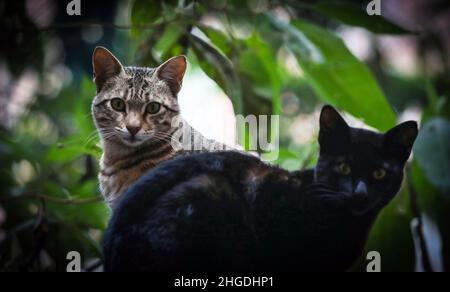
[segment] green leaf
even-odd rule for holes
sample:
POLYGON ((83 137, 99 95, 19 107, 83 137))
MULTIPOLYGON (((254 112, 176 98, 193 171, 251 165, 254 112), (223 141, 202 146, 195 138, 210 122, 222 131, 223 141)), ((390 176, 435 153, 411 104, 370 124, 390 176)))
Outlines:
MULTIPOLYGON (((91 228, 101 229, 102 230, 106 228, 108 219, 110 214, 110 210, 104 202, 100 201, 99 202, 89 203, 77 205, 63 204, 48 202, 49 210, 52 214, 65 222, 68 222, 78 224, 91 228)), ((98 194, 98 184, 96 180, 90 180, 70 190, 71 199, 76 200, 92 198, 96 197, 98 194)))
POLYGON ((243 52, 248 56, 242 56, 240 65, 241 69, 254 78, 254 80, 259 80, 260 85, 270 86, 271 90, 272 104, 272 113, 276 115, 280 114, 282 111, 281 97, 282 85, 275 54, 267 43, 255 32, 252 36, 245 41, 248 48, 247 52, 243 52))
POLYGON ((154 47, 154 50, 160 54, 162 61, 164 61, 172 57, 171 52, 172 48, 176 45, 180 38, 185 32, 185 25, 179 22, 175 23, 172 23, 165 28, 164 33, 158 41, 154 47))
POLYGON ((156 0, 135 0, 132 5, 131 18, 133 25, 150 24, 154 22, 159 18, 162 7, 162 1, 156 0))
MULTIPOLYGON (((450 200, 446 199, 437 188, 433 186, 426 177, 426 173, 419 165, 416 158, 412 165, 411 172, 411 179, 415 190, 419 199, 419 203, 422 214, 432 215, 432 216, 437 222, 444 242, 443 243, 448 245, 448 241, 450 229, 450 200)), ((445 262, 450 262, 450 255, 444 252, 445 262)))
POLYGON ((155 24, 160 18, 162 9, 162 1, 156 0, 135 0, 132 5, 131 12, 131 21, 133 25, 137 27, 130 30, 131 36, 138 37, 148 32, 138 26, 155 24))
POLYGON ((85 227, 98 229, 102 230, 106 229, 107 223, 109 216, 110 211, 104 202, 93 203, 80 205, 66 205, 56 204, 49 201, 48 208, 52 215, 60 219, 61 221, 79 224, 85 227))
POLYGON ((95 131, 95 127, 91 113, 91 106, 94 94, 96 90, 94 84, 90 79, 85 76, 83 79, 81 86, 81 95, 77 101, 74 113, 74 117, 77 131, 81 137, 87 137, 95 131))
POLYGON ((365 257, 369 251, 378 251, 382 256, 382 272, 414 271, 414 257, 415 251, 410 229, 410 223, 412 219, 412 213, 406 210, 408 203, 408 195, 406 191, 403 191, 380 213, 370 233, 369 239, 366 245, 365 251, 361 258, 359 263, 355 266, 356 270, 365 272, 368 262, 365 257))
POLYGON ((240 115, 243 111, 242 100, 242 90, 239 79, 236 73, 232 62, 216 48, 193 34, 190 36, 191 46, 199 62, 201 69, 222 88, 232 101, 235 113, 240 115))
POLYGON ((305 77, 322 100, 345 110, 354 116, 363 120, 369 125, 383 131, 391 129, 396 124, 396 116, 369 69, 350 52, 341 39, 329 32, 315 25, 302 21, 295 21, 292 25, 280 21, 268 14, 269 18, 276 27, 286 33, 288 37, 288 45, 296 56, 299 63, 305 73, 305 77))
POLYGON ((50 148, 46 155, 46 160, 53 163, 65 163, 76 159, 83 155, 90 155, 99 158, 101 154, 101 149, 97 145, 98 140, 98 136, 91 136, 93 137, 79 138, 69 138, 62 141, 56 145, 50 148))
POLYGON ((315 5, 309 6, 312 10, 348 25, 365 28, 375 33, 382 34, 404 34, 411 33, 392 23, 381 16, 376 15, 370 16, 363 7, 351 3, 335 2, 330 2, 321 2, 315 5))
POLYGON ((220 51, 228 57, 230 58, 233 50, 233 42, 221 31, 210 27, 205 25, 199 25, 198 27, 210 40, 220 51))
POLYGON ((450 199, 450 139, 450 123, 447 119, 441 118, 433 118, 428 121, 421 129, 414 148, 415 156, 418 163, 424 171, 427 178, 434 186, 450 199))

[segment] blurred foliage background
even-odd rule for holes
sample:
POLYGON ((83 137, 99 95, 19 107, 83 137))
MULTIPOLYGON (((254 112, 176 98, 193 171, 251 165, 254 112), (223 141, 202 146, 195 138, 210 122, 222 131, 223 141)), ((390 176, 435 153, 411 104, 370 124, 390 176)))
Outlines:
MULTIPOLYGON (((365 125, 383 132, 406 118, 421 121, 421 133, 416 145, 414 158, 408 166, 404 187, 394 202, 384 210, 371 233, 367 249, 381 252, 383 271, 441 271, 450 269, 450 120, 449 98, 450 94, 450 5, 449 1, 395 0, 381 2, 383 16, 367 16, 366 7, 370 1, 228 0, 197 1, 181 0, 81 1, 82 16, 67 16, 66 9, 67 1, 41 0, 0 1, 1 37, 0 56, 0 271, 65 271, 68 251, 80 251, 85 271, 101 270, 101 240, 110 212, 100 199, 96 177, 97 161, 101 152, 90 112, 90 105, 95 92, 91 79, 91 55, 96 44, 108 47, 126 64, 154 67, 171 56, 186 53, 192 70, 201 70, 231 99, 236 114, 281 114, 279 165, 290 170, 313 166, 317 158, 317 110, 324 103, 333 104, 353 117, 354 125, 365 125)), ((352 270, 364 272, 367 261, 363 256, 352 270)), ((208 104, 198 104, 207 112, 208 104)))

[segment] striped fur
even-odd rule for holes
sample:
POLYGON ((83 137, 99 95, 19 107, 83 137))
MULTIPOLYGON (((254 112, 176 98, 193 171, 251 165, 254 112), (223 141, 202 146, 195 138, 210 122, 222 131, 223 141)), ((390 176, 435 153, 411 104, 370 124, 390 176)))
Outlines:
POLYGON ((103 48, 97 48, 94 54, 94 80, 97 86, 97 94, 94 99, 92 109, 95 124, 100 134, 103 152, 100 162, 100 170, 99 175, 100 189, 107 203, 113 208, 117 205, 118 201, 129 186, 145 173, 160 163, 176 156, 205 151, 231 149, 226 146, 214 141, 204 138, 201 134, 190 127, 180 116, 177 94, 181 87, 181 83, 185 68, 183 65, 184 57, 173 58, 157 68, 123 67, 117 59, 107 50, 103 48), (197 150, 175 147, 183 145, 183 141, 201 141, 204 146, 197 150), (127 109, 122 112, 115 110, 110 101, 115 98, 123 99, 127 109), (145 113, 146 105, 157 101, 161 106, 161 110, 155 114, 145 113), (129 140, 131 133, 127 128, 131 125, 141 128, 133 141, 129 140), (191 132, 190 137, 186 137, 186 132, 191 132))

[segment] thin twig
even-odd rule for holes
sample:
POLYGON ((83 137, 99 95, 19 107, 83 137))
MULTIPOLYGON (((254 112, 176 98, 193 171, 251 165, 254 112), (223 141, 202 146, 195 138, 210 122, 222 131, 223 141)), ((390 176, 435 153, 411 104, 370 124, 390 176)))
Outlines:
POLYGON ((54 24, 50 26, 38 29, 42 31, 47 31, 59 29, 73 28, 86 27, 91 27, 100 26, 106 28, 111 28, 124 30, 137 29, 151 29, 160 27, 165 25, 166 22, 146 24, 139 24, 127 25, 117 24, 106 22, 70 22, 64 23, 54 24))
POLYGON ((82 28, 99 27, 117 29, 122 30, 141 29, 139 30, 152 29, 157 29, 161 28, 170 23, 180 20, 182 18, 179 17, 165 21, 161 21, 156 23, 128 24, 117 24, 108 22, 92 21, 66 22, 68 23, 55 23, 45 27, 40 28, 32 27, 10 27, 10 30, 17 31, 30 31, 45 32, 63 29, 78 28, 82 28))
POLYGON ((100 202, 104 199, 100 196, 96 197, 81 199, 65 199, 53 197, 45 195, 37 194, 29 192, 23 194, 18 196, 10 197, 3 199, 0 200, 1 203, 5 203, 13 201, 22 200, 28 199, 43 200, 47 202, 66 205, 78 205, 95 203, 100 202))

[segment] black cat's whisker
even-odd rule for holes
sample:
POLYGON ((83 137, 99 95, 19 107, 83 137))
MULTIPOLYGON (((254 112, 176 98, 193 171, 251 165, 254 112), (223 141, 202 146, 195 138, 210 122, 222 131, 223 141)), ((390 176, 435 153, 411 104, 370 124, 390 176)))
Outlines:
POLYGON ((338 200, 347 199, 350 197, 340 194, 319 194, 317 193, 312 195, 313 196, 320 199, 334 199, 338 200))
POLYGON ((340 195, 336 194, 332 195, 331 194, 328 194, 324 195, 320 195, 316 196, 319 198, 330 199, 345 199, 350 197, 344 195, 338 194, 340 195))
POLYGON ((325 186, 311 186, 313 187, 305 188, 306 191, 310 190, 317 191, 325 192, 336 193, 341 193, 342 191, 337 189, 324 187, 325 186))
POLYGON ((329 188, 333 188, 336 189, 336 187, 334 187, 328 184, 320 182, 315 182, 313 183, 312 183, 308 186, 312 187, 316 187, 320 186, 329 188))
POLYGON ((312 185, 304 190, 306 195, 316 197, 320 199, 341 200, 350 198, 351 196, 343 192, 338 190, 334 190, 334 189, 322 184, 317 184, 319 185, 312 185))
POLYGON ((341 191, 336 188, 332 188, 328 186, 324 185, 310 185, 303 190, 306 192, 310 192, 310 191, 314 192, 327 193, 334 193, 338 194, 342 193, 341 191))
POLYGON ((317 192, 313 192, 307 193, 307 194, 319 196, 325 196, 342 197, 340 198, 346 197, 350 197, 342 193, 335 193, 319 191, 317 192))

